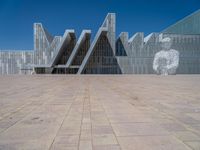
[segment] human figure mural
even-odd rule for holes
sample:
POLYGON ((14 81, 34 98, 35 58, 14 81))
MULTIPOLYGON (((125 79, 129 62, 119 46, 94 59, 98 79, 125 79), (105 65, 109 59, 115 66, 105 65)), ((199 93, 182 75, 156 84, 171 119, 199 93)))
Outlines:
POLYGON ((176 74, 176 71, 179 65, 179 52, 177 50, 171 49, 172 43, 172 42, 171 38, 168 37, 161 40, 161 46, 162 50, 156 53, 154 57, 153 66, 154 71, 158 74, 161 75, 172 75, 176 74))

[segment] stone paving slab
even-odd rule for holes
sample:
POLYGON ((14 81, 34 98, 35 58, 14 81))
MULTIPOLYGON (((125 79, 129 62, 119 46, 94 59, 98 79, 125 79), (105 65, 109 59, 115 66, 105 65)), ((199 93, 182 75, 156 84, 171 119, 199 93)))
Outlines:
POLYGON ((63 75, 42 75, 22 76, 14 75, 12 76, 0 76, 0 150, 200 150, 200 75, 185 75, 167 76, 145 75, 83 75, 79 76, 63 75))

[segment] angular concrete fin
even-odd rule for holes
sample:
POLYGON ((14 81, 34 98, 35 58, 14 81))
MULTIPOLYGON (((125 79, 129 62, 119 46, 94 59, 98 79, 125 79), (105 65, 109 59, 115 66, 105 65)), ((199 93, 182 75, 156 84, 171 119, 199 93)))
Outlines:
POLYGON ((128 33, 126 32, 121 32, 116 42, 116 51, 115 55, 118 56, 127 56, 128 46, 128 33))
POLYGON ((34 38, 37 38, 38 35, 40 35, 44 36, 46 40, 47 40, 50 45, 53 40, 53 36, 43 27, 41 23, 34 23, 34 38))
POLYGON ((69 45, 72 38, 74 38, 75 34, 75 31, 73 30, 66 30, 61 41, 56 49, 54 56, 51 61, 50 66, 51 67, 57 64, 57 63, 60 59, 61 58, 63 53, 66 49, 68 45, 69 45))
POLYGON ((186 17, 174 24, 170 26, 161 32, 164 33, 181 34, 200 34, 200 9, 190 15, 186 17))
POLYGON ((107 36, 107 32, 105 29, 105 32, 100 32, 100 35, 92 50, 93 51, 89 54, 89 58, 87 54, 84 60, 87 58, 87 63, 83 62, 81 65, 82 65, 79 69, 78 74, 82 73, 91 74, 91 73, 98 74, 112 74, 121 73, 121 68, 120 68, 109 41, 107 36), (103 41, 103 45, 102 43, 103 41), (83 64, 84 63, 84 66, 83 64), (83 70, 80 70, 81 69, 83 70))
POLYGON ((115 40, 116 36, 115 38, 116 34, 115 36, 116 30, 115 32, 116 28, 116 17, 115 13, 108 13, 108 14, 105 19, 101 27, 103 27, 107 28, 108 32, 107 31, 107 36, 109 41, 115 55, 115 40))
POLYGON ((103 23, 99 29, 89 49, 79 69, 77 73, 77 74, 81 74, 84 69, 85 66, 89 58, 92 53, 95 46, 99 38, 102 33, 105 33, 112 49, 115 56, 115 22, 116 18, 115 13, 108 13, 108 14, 105 19, 103 23))
POLYGON ((91 34, 91 30, 83 30, 74 48, 71 55, 70 56, 66 64, 67 69, 71 64, 72 64, 73 60, 78 52, 80 48, 84 43, 87 38, 91 39, 90 38, 91 34))
POLYGON ((95 47, 99 39, 102 34, 107 34, 108 30, 107 32, 107 28, 104 27, 100 27, 91 45, 84 59, 83 60, 81 65, 77 73, 77 74, 81 74, 84 69, 91 54, 92 54, 95 47))
POLYGON ((35 49, 34 56, 34 64, 40 65, 44 64, 48 64, 50 56, 51 50, 50 52, 49 48, 53 40, 53 38, 43 27, 41 23, 34 23, 34 51, 35 49))

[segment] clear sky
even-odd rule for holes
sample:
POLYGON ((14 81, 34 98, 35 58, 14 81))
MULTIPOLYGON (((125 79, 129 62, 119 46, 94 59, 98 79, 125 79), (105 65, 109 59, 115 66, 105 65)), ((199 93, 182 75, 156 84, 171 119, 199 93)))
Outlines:
POLYGON ((131 36, 136 32, 144 32, 146 35, 152 32, 157 32, 161 31, 170 25, 199 9, 200 9, 200 0, 0 0, 0 49, 33 49, 33 22, 41 22, 46 29, 53 35, 63 35, 65 29, 74 29, 78 37, 82 29, 91 29, 93 35, 95 34, 108 12, 114 12, 117 16, 117 35, 123 31, 129 32, 129 36, 131 36))

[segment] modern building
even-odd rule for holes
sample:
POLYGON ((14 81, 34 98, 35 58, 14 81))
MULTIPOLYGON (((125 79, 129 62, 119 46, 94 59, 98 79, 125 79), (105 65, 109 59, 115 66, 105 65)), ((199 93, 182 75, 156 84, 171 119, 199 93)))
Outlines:
POLYGON ((179 74, 200 74, 200 10, 197 11, 159 33, 152 33, 144 38, 144 33, 135 33, 130 39, 127 32, 123 32, 116 38, 115 29, 116 31, 115 13, 109 13, 93 39, 91 39, 91 30, 83 30, 79 38, 77 38, 74 30, 66 30, 63 36, 51 36, 41 23, 34 23, 34 50, 26 50, 22 51, 16 50, 0 50, 0 74, 32 74, 33 72, 39 74, 154 74, 153 67, 154 54, 161 50, 160 45, 160 39, 166 37, 170 37, 173 42, 172 48, 180 52, 179 66, 177 72, 179 74))

